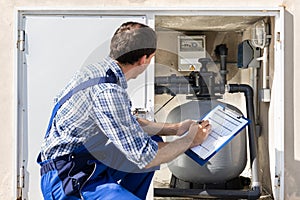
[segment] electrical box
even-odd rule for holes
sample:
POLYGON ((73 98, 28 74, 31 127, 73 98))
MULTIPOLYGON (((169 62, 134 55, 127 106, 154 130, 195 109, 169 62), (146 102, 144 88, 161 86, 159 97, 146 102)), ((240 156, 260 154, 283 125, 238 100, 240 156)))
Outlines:
POLYGON ((192 36, 184 36, 180 35, 182 36, 178 36, 178 71, 199 71, 201 67, 201 63, 197 61, 201 58, 205 58, 206 56, 206 52, 205 48, 206 44, 205 37, 204 35, 192 36))
POLYGON ((252 46, 249 40, 245 40, 238 45, 238 53, 237 64, 238 68, 258 67, 259 67, 259 63, 257 59, 258 58, 260 54, 260 50, 259 49, 252 46))

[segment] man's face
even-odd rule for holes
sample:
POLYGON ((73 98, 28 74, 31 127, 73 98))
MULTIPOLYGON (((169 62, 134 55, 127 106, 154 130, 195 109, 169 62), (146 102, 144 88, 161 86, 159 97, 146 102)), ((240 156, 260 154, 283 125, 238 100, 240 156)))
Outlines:
POLYGON ((145 71, 150 63, 151 63, 152 58, 154 57, 155 53, 151 54, 148 58, 145 58, 143 64, 140 65, 136 67, 135 72, 135 77, 132 78, 136 78, 137 77, 145 71))

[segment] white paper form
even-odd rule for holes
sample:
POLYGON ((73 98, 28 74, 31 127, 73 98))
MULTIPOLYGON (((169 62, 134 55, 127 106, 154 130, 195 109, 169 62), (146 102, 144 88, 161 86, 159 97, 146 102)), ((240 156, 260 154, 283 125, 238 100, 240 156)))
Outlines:
POLYGON ((198 156, 204 160, 208 158, 212 155, 218 151, 228 142, 241 130, 250 122, 248 120, 229 108, 218 105, 205 116, 202 120, 208 120, 211 125, 211 132, 208 137, 201 145, 189 149, 198 155, 198 156))

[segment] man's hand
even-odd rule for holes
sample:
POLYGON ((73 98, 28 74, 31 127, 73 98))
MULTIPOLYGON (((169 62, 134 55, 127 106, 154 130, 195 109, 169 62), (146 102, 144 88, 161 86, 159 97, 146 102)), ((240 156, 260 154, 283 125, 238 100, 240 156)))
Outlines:
POLYGON ((192 144, 191 142, 190 148, 197 146, 203 143, 203 141, 207 138, 211 131, 211 125, 210 125, 208 120, 204 120, 206 121, 201 121, 200 123, 196 123, 196 122, 191 124, 189 129, 189 133, 187 137, 193 137, 192 144))
POLYGON ((196 123, 192 120, 188 119, 189 120, 185 120, 179 123, 178 122, 178 127, 176 135, 179 136, 183 135, 185 132, 189 130, 190 126, 194 123, 196 123))

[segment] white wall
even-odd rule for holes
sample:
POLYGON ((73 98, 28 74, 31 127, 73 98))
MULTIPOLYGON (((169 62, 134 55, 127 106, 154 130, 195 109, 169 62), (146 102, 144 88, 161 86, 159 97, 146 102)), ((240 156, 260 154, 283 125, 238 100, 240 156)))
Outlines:
MULTIPOLYGON (((19 8, 46 9, 94 9, 106 7, 112 7, 116 5, 130 7, 134 6, 141 7, 184 7, 238 7, 242 6, 247 7, 276 7, 285 4, 286 8, 291 14, 294 21, 293 50, 294 55, 300 55, 300 37, 298 33, 300 21, 300 2, 296 0, 288 0, 283 2, 280 0, 257 0, 247 1, 229 0, 225 2, 222 0, 204 0, 200 1, 188 0, 183 1, 177 0, 162 1, 138 0, 87 0, 83 1, 77 0, 67 0, 63 1, 57 0, 47 0, 43 1, 31 0, 15 1, 17 0, 0 0, 0 95, 0 125, 1 129, 0 134, 0 153, 1 157, 0 164, 0 199, 14 199, 15 195, 16 179, 15 175, 16 143, 16 103, 16 86, 15 73, 16 63, 15 50, 16 24, 17 20, 15 11, 19 8)), ((300 75, 300 61, 296 60, 297 56, 294 56, 293 65, 293 73, 294 85, 293 98, 290 102, 294 102, 294 106, 290 106, 290 110, 293 114, 294 118, 291 127, 294 127, 286 134, 285 143, 286 148, 285 151, 286 161, 285 166, 286 186, 285 199, 300 199, 300 195, 298 191, 300 176, 299 164, 300 162, 300 117, 296 114, 300 112, 300 105, 296 105, 300 100, 300 90, 296 88, 300 83, 299 77, 300 75)), ((284 98, 290 98, 288 95, 284 98)))

